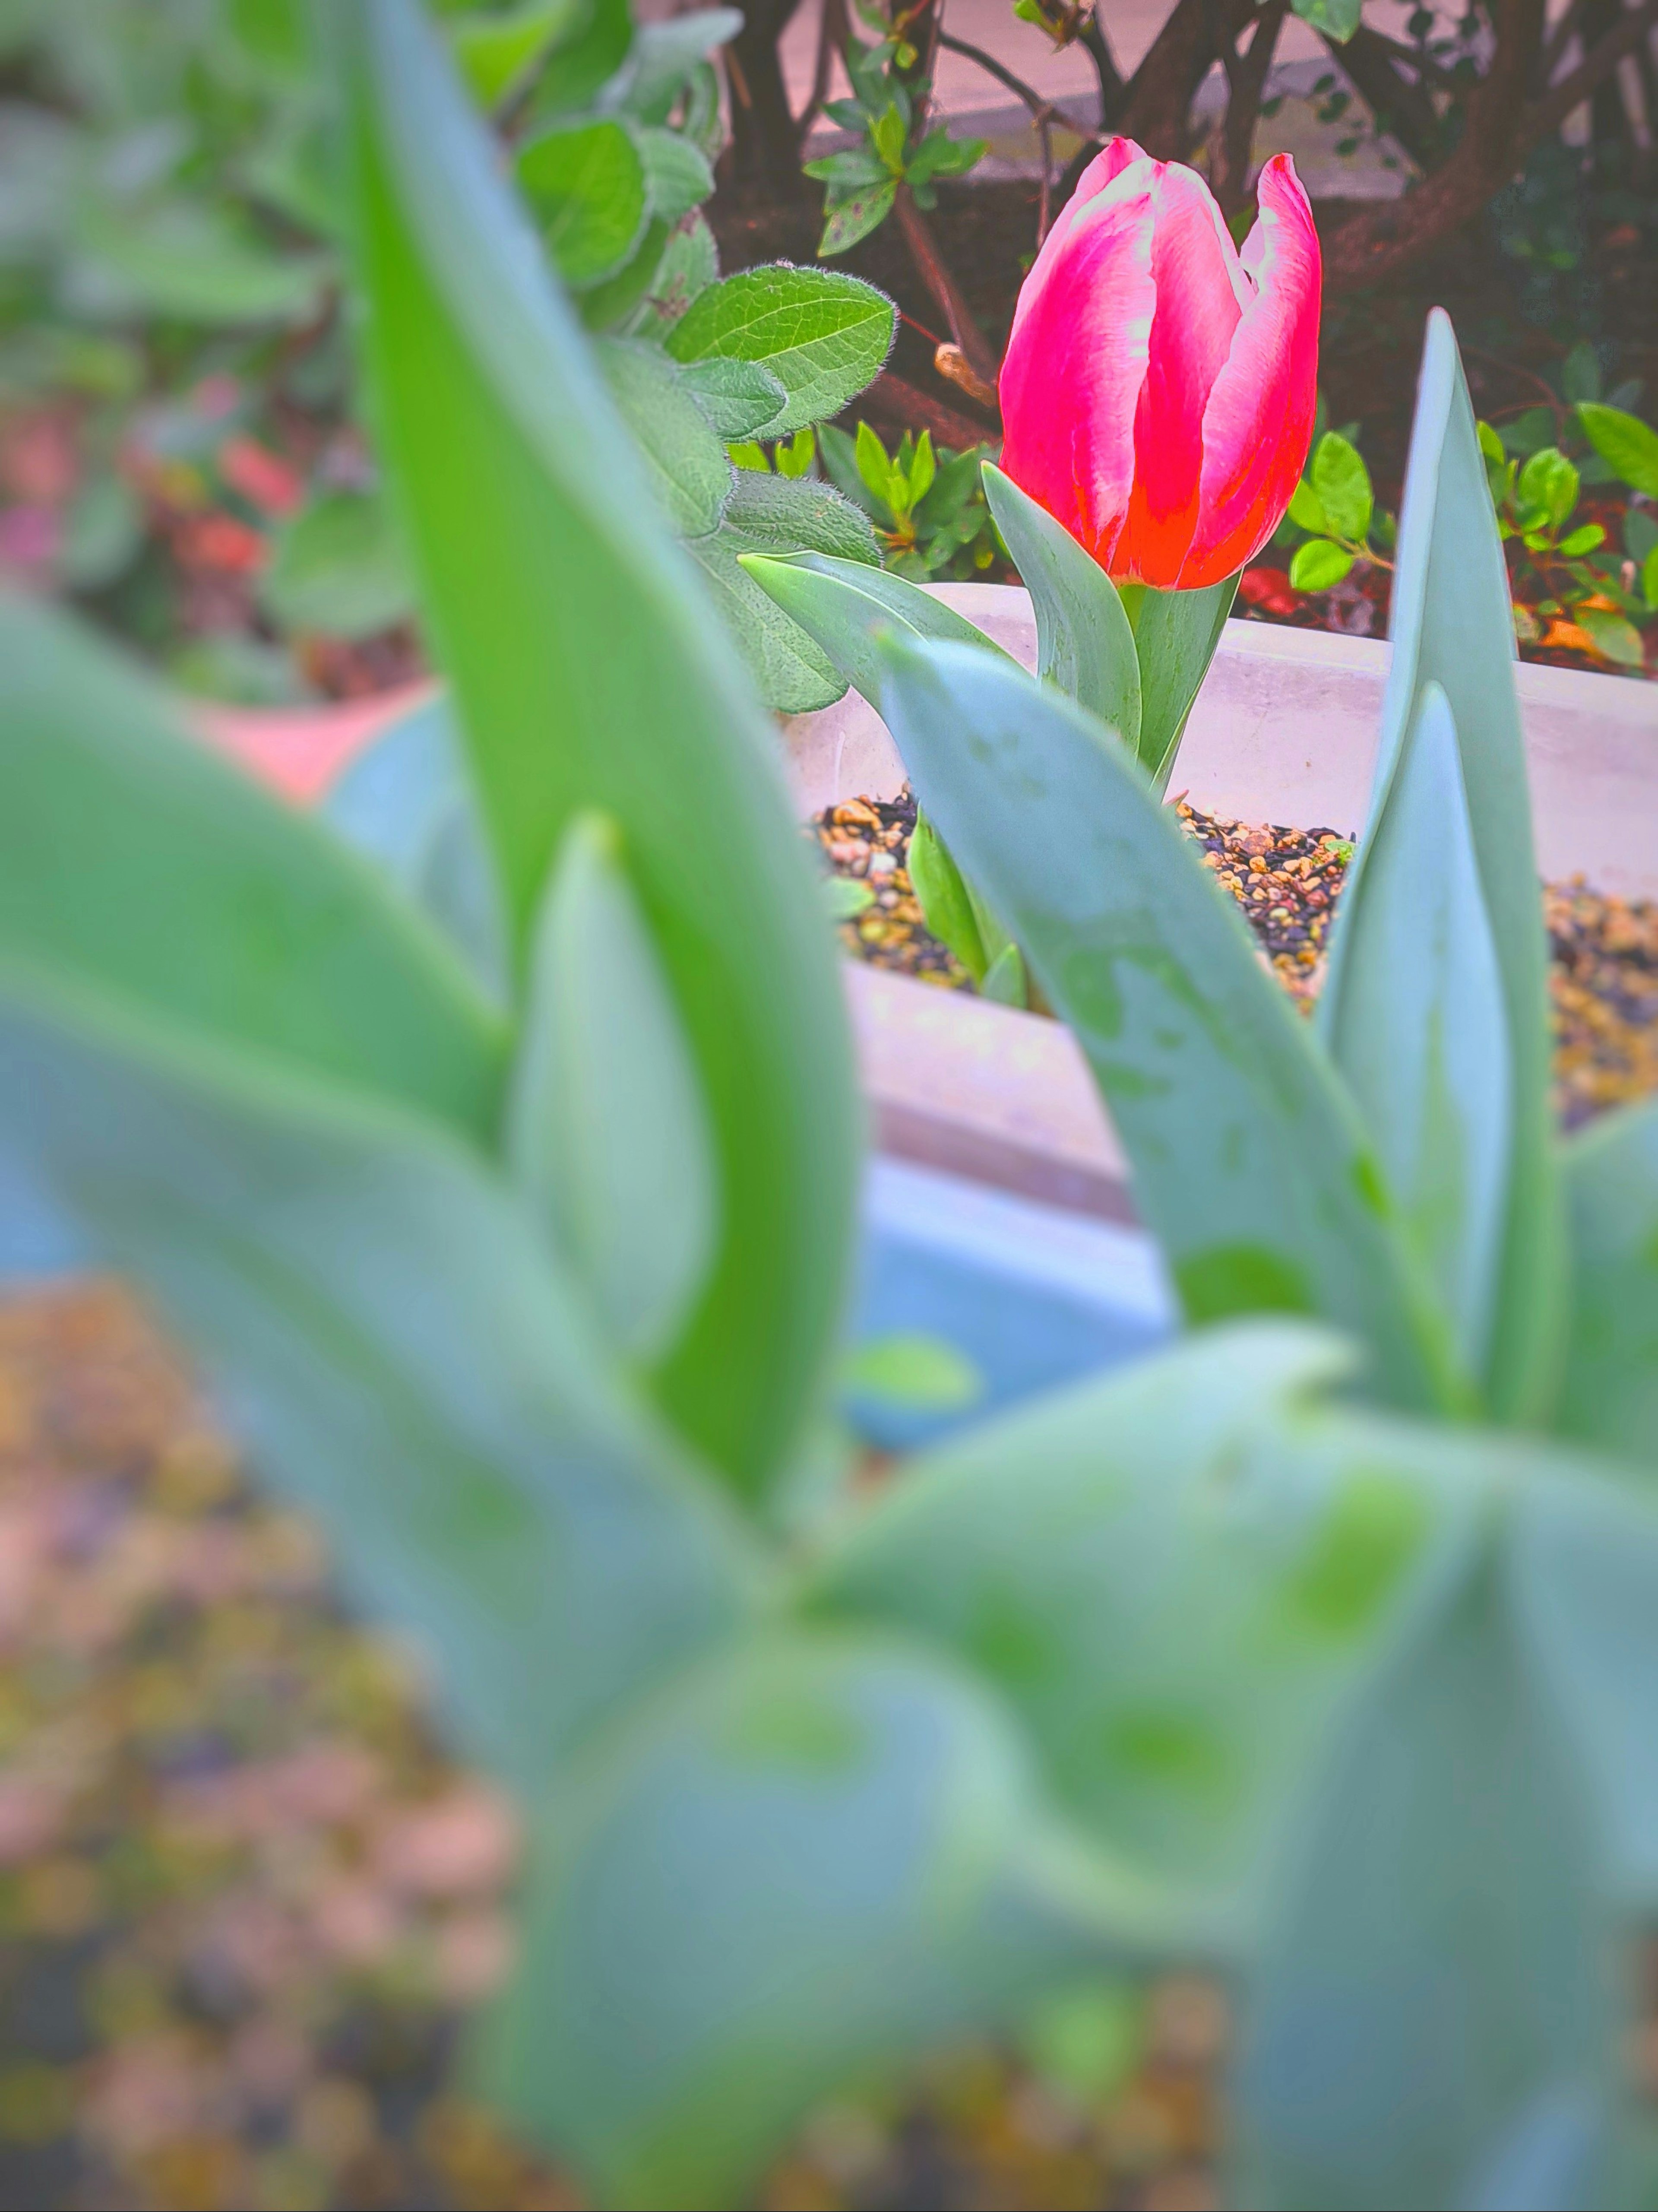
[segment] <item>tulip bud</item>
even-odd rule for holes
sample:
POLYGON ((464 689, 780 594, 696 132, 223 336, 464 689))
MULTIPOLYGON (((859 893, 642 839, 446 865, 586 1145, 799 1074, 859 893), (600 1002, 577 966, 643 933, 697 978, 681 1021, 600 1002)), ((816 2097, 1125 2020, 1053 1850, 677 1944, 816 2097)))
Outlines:
POLYGON ((1315 418, 1321 262, 1310 207, 1289 155, 1274 156, 1260 176, 1258 220, 1239 254, 1206 184, 1190 167, 1151 160, 1133 141, 1117 138, 1091 163, 1052 229, 1020 292, 999 384, 1005 473, 1066 527, 1113 577, 1169 589, 1202 589, 1232 575, 1260 550, 1281 520, 1306 461, 1315 418))

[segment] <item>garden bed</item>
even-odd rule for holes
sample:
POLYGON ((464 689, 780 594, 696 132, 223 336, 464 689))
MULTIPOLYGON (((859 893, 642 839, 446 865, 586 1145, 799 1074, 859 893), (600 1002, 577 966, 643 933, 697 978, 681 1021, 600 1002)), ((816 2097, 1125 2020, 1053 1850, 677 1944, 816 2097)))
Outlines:
MULTIPOLYGON (((1658 902, 1606 896, 1580 882, 1543 885, 1543 904, 1551 946, 1550 988, 1555 1031, 1555 1097, 1559 1122, 1569 1129, 1616 1105, 1658 1091, 1658 902)), ((1233 895, 1279 981, 1306 1012, 1316 1002, 1328 939, 1353 846, 1334 830, 1248 824, 1206 813, 1181 799, 1177 813, 1220 884, 1233 895)), ((908 789, 893 800, 853 799, 822 811, 810 828, 836 880, 858 890, 835 901, 841 945, 851 956, 881 969, 951 989, 973 991, 972 981, 950 951, 926 931, 908 876, 906 859, 916 809, 908 789)))

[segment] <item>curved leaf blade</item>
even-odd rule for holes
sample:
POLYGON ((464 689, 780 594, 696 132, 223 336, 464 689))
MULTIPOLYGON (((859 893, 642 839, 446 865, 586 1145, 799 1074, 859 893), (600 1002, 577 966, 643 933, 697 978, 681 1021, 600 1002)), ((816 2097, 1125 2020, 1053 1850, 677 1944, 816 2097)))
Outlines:
POLYGON ((1442 690, 1431 680, 1424 685, 1362 880, 1344 902, 1344 988, 1322 1024, 1326 1042, 1369 1129, 1402 1221, 1450 1314, 1461 1360, 1471 1379, 1483 1373, 1496 1315, 1508 1193, 1514 1079, 1500 970, 1474 854, 1455 722, 1442 690))
POLYGON ((919 795, 969 878, 983 890, 1085 1054, 1134 1168, 1137 1203, 1163 1247, 1191 1322, 1267 1310, 1315 1315, 1357 1334, 1370 1356, 1366 1385, 1406 1407, 1442 1406, 1458 1396, 1443 1327, 1416 1277, 1352 1105, 1284 993, 1261 969, 1243 925, 1123 749, 1102 743, 1096 722, 1006 661, 957 646, 888 637, 876 646, 889 671, 882 706, 919 795))
POLYGON ((1553 1424, 1560 1431, 1647 1463, 1658 1460, 1658 1106, 1649 1102, 1611 1115, 1569 1139, 1561 1151, 1571 1244, 1572 1302, 1563 1382, 1553 1424))
POLYGON ((519 1977, 486 2027, 486 2080, 516 2121, 575 2155, 610 2203, 635 2206, 738 2203, 765 2158, 810 2103, 855 2072, 949 2033, 993 2021, 1049 1978, 1169 1939, 1175 1918, 1167 1892, 1126 1875, 1054 1827, 1005 1715, 969 1676, 908 1645, 791 1629, 746 1644, 693 1676, 612 1747, 536 1832, 537 1881, 519 1977))
POLYGON ((1304 1326, 1260 1322, 1202 1332, 1166 1352, 1018 1409, 916 1458, 829 1552, 811 1584, 812 1603, 922 1633, 996 1684, 1028 1729, 1056 1803, 1120 1858, 1212 1895, 1242 1935, 1248 1929, 1315 1759, 1325 1751, 1340 1710, 1467 1539, 1469 1512, 1436 1477, 1421 1434, 1389 1453, 1393 1433, 1315 1405, 1352 1364, 1347 1346, 1304 1326))
POLYGON ((704 1277, 718 1237, 719 1203, 714 1151, 696 1072, 648 927, 628 878, 619 830, 608 817, 591 814, 572 822, 550 881, 537 937, 530 994, 509 1103, 506 1150, 514 1174, 623 1356, 648 1362, 670 1345, 704 1277))
POLYGON ((1141 718, 1141 678, 1133 631, 1112 580, 1068 532, 992 463, 986 462, 981 471, 987 502, 1035 607, 1038 636, 1038 672, 1114 732, 1133 752, 1139 749, 1141 718))
POLYGON ((9 960, 0 968, 0 1117, 21 1153, 114 1261, 139 1275, 203 1358, 266 1476, 318 1517, 350 1586, 431 1652, 437 1692, 473 1752, 519 1788, 534 1789, 596 1719, 733 1626, 758 1589, 758 1565, 732 1511, 624 1393, 573 1296, 498 1181, 441 1131, 370 1100, 211 1049, 9 960))
POLYGON ((366 333, 381 447, 402 494, 435 647, 449 673, 483 816, 500 863, 511 941, 520 972, 553 849, 574 814, 596 805, 622 825, 632 877, 665 964, 708 1104, 725 1203, 722 1239, 704 1296, 653 1384, 668 1417, 745 1492, 764 1490, 822 1404, 847 1267, 855 1154, 855 1109, 844 1010, 815 884, 791 819, 769 732, 689 567, 653 525, 642 472, 525 223, 495 175, 489 148, 411 5, 374 0, 329 14, 352 144, 358 272, 370 307, 366 333), (719 819, 719 841, 685 836, 686 822, 719 819))
MULTIPOLYGON (((1384 819, 1401 757, 1427 682, 1442 688, 1455 725, 1474 854, 1501 973, 1512 1066, 1512 1122, 1497 1310, 1485 1380, 1497 1417, 1531 1419, 1546 1415, 1558 1386, 1565 1317, 1565 1235, 1548 1095, 1551 1055, 1546 943, 1532 832, 1525 750, 1514 677, 1515 649, 1506 569, 1471 406, 1449 319, 1435 309, 1429 322, 1400 519, 1391 614, 1393 647, 1369 822, 1344 894, 1343 908, 1361 908, 1373 832, 1384 819)), ((1345 928, 1339 916, 1333 936, 1321 1019, 1336 1023, 1345 991, 1345 928)))
POLYGON ((491 1143, 505 1070, 507 1030, 444 939, 377 872, 316 821, 289 808, 204 745, 180 732, 167 700, 90 632, 58 614, 0 596, 0 659, 6 668, 5 743, 0 746, 0 951, 19 953, 203 1034, 398 1099, 491 1143))
POLYGON ((890 573, 815 553, 800 553, 787 558, 753 555, 744 557, 741 565, 756 584, 822 648, 842 678, 879 711, 884 672, 874 641, 888 631, 974 646, 1007 659, 1002 650, 971 623, 919 586, 890 573))

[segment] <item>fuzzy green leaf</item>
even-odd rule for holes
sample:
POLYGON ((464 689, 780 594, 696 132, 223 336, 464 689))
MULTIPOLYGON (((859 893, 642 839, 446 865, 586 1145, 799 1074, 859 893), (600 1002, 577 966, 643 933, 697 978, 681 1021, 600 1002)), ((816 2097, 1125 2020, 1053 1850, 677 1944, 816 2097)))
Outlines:
POLYGON ((788 404, 762 433, 770 439, 840 412, 880 371, 892 344, 896 313, 887 297, 860 280, 832 272, 778 265, 741 271, 703 290, 670 334, 667 350, 682 363, 724 356, 759 362, 785 386, 788 404))

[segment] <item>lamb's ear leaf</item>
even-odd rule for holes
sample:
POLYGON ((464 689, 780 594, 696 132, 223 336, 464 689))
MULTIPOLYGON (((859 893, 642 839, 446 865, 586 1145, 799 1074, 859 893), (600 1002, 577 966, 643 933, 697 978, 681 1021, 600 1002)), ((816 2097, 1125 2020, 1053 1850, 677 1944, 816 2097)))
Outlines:
POLYGON ((879 711, 882 672, 872 641, 886 629, 972 646, 1000 655, 1002 650, 970 623, 918 586, 866 564, 805 551, 786 557, 743 555, 741 565, 766 593, 820 646, 845 680, 879 711))
POLYGON ((1455 723, 1443 691, 1430 680, 1422 690, 1363 870, 1344 897, 1339 925, 1344 939, 1341 991, 1321 1020, 1323 1036, 1367 1126, 1403 1221, 1451 1316, 1461 1359, 1470 1378, 1483 1376, 1496 1317, 1515 1113, 1513 1066, 1500 970, 1476 862, 1455 723))
POLYGON ((83 626, 46 608, 0 596, 0 664, 5 667, 5 743, 0 746, 0 951, 18 953, 204 1036, 401 1100, 489 1143, 499 1105, 508 1033, 448 945, 378 868, 180 728, 172 702, 83 626))
POLYGON ((500 1180, 439 1127, 376 1100, 217 1048, 9 959, 0 965, 0 1113, 11 1146, 115 1262, 141 1279, 200 1357, 266 1478, 317 1516, 349 1588, 431 1653, 436 1692, 470 1752, 520 1789, 544 1787, 550 1767, 598 1717, 731 1628, 758 1583, 758 1566, 733 1509, 627 1392, 578 1301, 500 1180))
MULTIPOLYGON (((1436 309, 1429 320, 1397 544, 1391 615, 1393 648, 1369 823, 1344 895, 1344 904, 1363 902, 1364 881, 1427 684, 1442 689, 1455 724, 1475 863, 1500 973, 1512 1073, 1512 1108, 1495 1313, 1485 1370, 1489 1399, 1498 1418, 1547 1417, 1558 1386, 1566 1317, 1566 1236, 1548 1092, 1552 1058, 1546 944, 1532 830, 1524 742, 1515 680, 1515 648, 1507 573, 1467 386, 1449 319, 1436 309)), ((1347 988, 1345 931, 1336 927, 1321 1018, 1339 1024, 1347 988)))
POLYGON ((1127 1862, 1209 1893, 1248 1936, 1297 1797, 1343 1705, 1466 1544, 1472 1512, 1420 1449, 1432 1433, 1322 1410, 1314 1401, 1353 1364, 1348 1346, 1302 1324, 1256 1321, 1198 1333, 1168 1352, 1021 1408, 918 1456, 817 1567, 809 1595, 815 1608, 878 1619, 949 1649, 994 1681, 1027 1728, 1054 1800, 1081 1828, 1127 1862))
POLYGON ((1563 1383, 1554 1425, 1566 1434, 1645 1462, 1658 1457, 1658 1105, 1648 1101, 1609 1115, 1568 1139, 1561 1152, 1570 1223, 1572 1306, 1563 1383))
POLYGON ((1315 1315, 1357 1335, 1369 1353, 1368 1387, 1402 1407, 1443 1406, 1459 1396, 1445 1323, 1412 1262, 1351 1100, 1281 988, 1262 968, 1231 901, 1218 890, 1138 765, 1078 708, 1007 661, 975 649, 885 636, 876 644, 889 670, 882 706, 924 807, 1027 957, 1049 1002, 1071 1025, 1099 1084, 1134 1170, 1137 1204, 1165 1249, 1187 1317, 1194 1322, 1264 1310, 1315 1315))
POLYGON ((323 9, 349 149, 355 272, 365 297, 364 348, 380 448, 403 505, 430 637, 448 675, 483 819, 501 867, 515 972, 520 978, 552 854, 571 817, 592 806, 614 817, 707 1099, 724 1203, 721 1239, 701 1297, 653 1382, 660 1405, 689 1438, 746 1493, 763 1491, 816 1418, 826 1388, 854 1221, 855 1104, 846 1018, 817 888, 791 819, 770 731, 690 566, 654 520, 641 465, 522 212, 498 173, 491 146, 411 0, 323 9), (719 837, 686 836, 687 823, 714 820, 719 837))
POLYGON ((718 1237, 719 1206, 714 1152, 697 1074, 647 924, 628 878, 620 830, 608 817, 577 816, 566 834, 544 904, 508 1114, 507 1148, 518 1182, 589 1296, 613 1343, 629 1359, 648 1363, 669 1345, 699 1287, 718 1237))
POLYGON ((1459 2204, 1588 2206, 1605 2203, 1606 2081, 1617 2035, 1598 1862, 1582 1771, 1495 1563, 1481 1547, 1455 1590, 1351 1715, 1286 1864, 1282 1899, 1251 1981, 1236 2096, 1243 2201, 1292 2209, 1459 2204))
POLYGON ((1133 630, 1140 672, 1142 705, 1139 749, 1141 761, 1159 793, 1167 788, 1192 708, 1220 642, 1239 581, 1236 574, 1214 586, 1190 591, 1165 591, 1141 585, 1125 586, 1121 596, 1133 630))
POLYGON ((493 2101, 582 2166, 604 2203, 637 2206, 737 2204, 804 2111, 853 2075, 950 2035, 993 2025, 1048 1982, 1172 1940, 1181 1912, 1166 1888, 1128 1877, 1052 1820, 1009 1717, 968 1672, 885 1638, 786 1629, 744 1644, 692 1674, 639 1722, 614 1733, 587 1777, 536 1826, 528 1913, 515 1982, 484 2023, 481 2070, 493 2101))
POLYGON ((1139 750, 1141 727, 1141 675, 1133 629, 1112 580, 1065 528, 992 463, 985 462, 981 472, 991 514, 1033 601, 1038 631, 1038 672, 1116 732, 1133 752, 1139 750))

